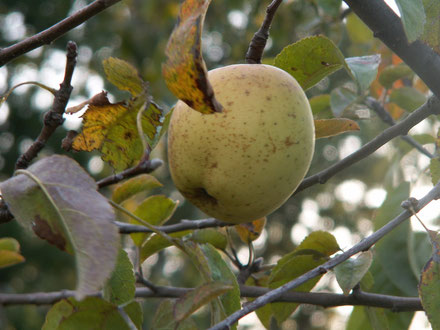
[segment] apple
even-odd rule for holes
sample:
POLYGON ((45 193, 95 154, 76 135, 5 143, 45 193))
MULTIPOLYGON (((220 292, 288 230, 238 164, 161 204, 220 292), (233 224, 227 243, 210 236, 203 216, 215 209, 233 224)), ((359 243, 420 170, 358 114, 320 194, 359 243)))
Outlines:
POLYGON ((208 77, 217 99, 223 107, 222 113, 202 114, 178 100, 171 118, 168 134, 168 156, 171 175, 176 187, 182 195, 209 216, 234 224, 249 222, 264 217, 278 208, 290 197, 302 180, 309 168, 314 150, 314 124, 311 109, 305 93, 297 82, 290 74, 274 66, 259 64, 236 64, 209 71, 208 77))

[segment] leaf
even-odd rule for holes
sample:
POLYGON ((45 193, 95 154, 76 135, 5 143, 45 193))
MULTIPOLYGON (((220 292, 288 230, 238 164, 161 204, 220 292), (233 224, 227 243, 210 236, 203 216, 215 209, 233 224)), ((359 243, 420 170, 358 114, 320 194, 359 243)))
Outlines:
POLYGON ((437 184, 440 179, 440 159, 438 158, 432 158, 430 162, 430 170, 431 178, 433 185, 437 184))
POLYGON ((118 229, 114 223, 114 213, 112 208, 105 198, 96 191, 97 187, 96 182, 73 160, 65 156, 54 155, 37 161, 26 170, 17 171, 17 175, 1 183, 0 190, 11 212, 21 225, 32 225, 32 229, 38 236, 59 248, 75 255, 77 276, 76 298, 80 299, 89 293, 96 292, 105 282, 113 270, 117 257, 119 245, 119 238, 118 229))
MULTIPOLYGON (((81 132, 74 138, 72 146, 75 151, 88 151, 99 150, 102 154, 102 159, 107 162, 119 172, 138 163, 144 153, 142 141, 137 128, 137 117, 138 113, 146 103, 146 96, 144 95, 137 100, 133 100, 127 103, 118 103, 112 104, 107 101, 99 105, 90 104, 83 116, 83 126, 81 132)), ((141 120, 143 133, 151 139, 154 139, 157 130, 161 125, 160 120, 163 112, 152 102, 149 107, 142 113, 141 120)))
POLYGON ((210 0, 186 0, 181 3, 179 16, 177 25, 174 29, 168 41, 165 52, 167 59, 162 68, 162 73, 168 88, 174 95, 196 111, 207 114, 217 112, 221 112, 222 108, 220 104, 215 98, 213 89, 207 77, 207 73, 206 66, 203 59, 201 49, 201 36, 203 28, 203 21, 210 2, 210 0))
POLYGON ((133 265, 130 260, 126 252, 122 249, 120 249, 115 268, 110 278, 105 285, 103 293, 104 299, 114 304, 119 306, 129 302, 134 299, 135 295, 135 283, 136 281, 134 273, 133 265))
POLYGON ((419 40, 421 40, 432 48, 438 53, 440 53, 440 20, 438 19, 440 15, 440 3, 436 0, 423 0, 424 9, 426 16, 426 22, 424 27, 424 31, 419 40))
POLYGON ((25 259, 20 253, 20 245, 16 239, 12 238, 0 238, 0 269, 14 265, 25 261, 25 259))
POLYGON ((422 0, 395 0, 401 15, 401 19, 403 24, 406 35, 408 39, 409 43, 413 42, 420 37, 424 30, 424 26, 426 22, 426 17, 424 9, 422 0))
POLYGON ((274 65, 284 70, 293 76, 298 82, 304 90, 311 88, 325 77, 338 70, 344 67, 349 70, 347 65, 341 52, 330 39, 324 36, 315 36, 302 39, 297 42, 286 47, 276 56, 274 65))
POLYGON ((188 318, 183 321, 179 323, 174 319, 174 301, 171 299, 164 299, 160 304, 157 309, 152 321, 151 328, 157 330, 191 330, 198 329, 197 325, 192 318, 188 318))
POLYGON ((357 95, 350 89, 346 87, 339 87, 332 90, 330 96, 330 101, 331 107, 333 114, 337 117, 341 116, 346 109, 356 101, 357 95))
POLYGON ((222 250, 226 249, 227 243, 227 238, 224 232, 219 228, 203 228, 205 229, 200 229, 193 232, 191 236, 191 239, 196 242, 201 244, 205 243, 209 243, 218 249, 222 250))
MULTIPOLYGON (((379 241, 376 245, 376 260, 381 269, 378 270, 392 286, 397 288, 403 293, 410 296, 415 296, 417 293, 415 289, 417 285, 417 280, 411 270, 408 254, 408 233, 410 230, 410 226, 409 222, 404 222, 387 235, 386 239, 379 241)), ((399 186, 388 190, 386 199, 377 212, 374 221, 374 226, 375 230, 386 224, 391 219, 401 212, 401 202, 409 197, 409 184, 405 181, 399 186)))
POLYGON ((161 120, 162 123, 161 126, 156 126, 157 130, 153 138, 150 138, 150 135, 147 135, 147 141, 149 145, 151 150, 153 150, 156 146, 162 137, 167 131, 169 126, 172 114, 174 110, 174 106, 161 120))
POLYGON ((366 56, 345 58, 345 60, 348 66, 352 72, 356 80, 361 92, 363 92, 367 90, 371 84, 376 78, 381 58, 380 54, 366 56))
POLYGON ((433 329, 440 329, 440 315, 438 307, 440 306, 440 266, 439 259, 438 255, 434 255, 427 263, 423 269, 420 280, 418 288, 419 295, 422 303, 423 308, 427 315, 433 329))
POLYGON ((326 13, 333 16, 338 16, 342 2, 342 0, 318 0, 317 3, 324 11, 326 13))
POLYGON ((356 14, 352 13, 347 15, 346 24, 346 29, 349 37, 354 44, 368 44, 374 40, 373 32, 369 28, 356 14))
POLYGON ((347 132, 352 131, 356 131, 360 130, 359 125, 354 121, 350 119, 342 118, 333 118, 331 119, 326 119, 314 120, 315 130, 315 139, 325 138, 338 135, 347 132))
POLYGON ((321 95, 315 96, 309 99, 309 101, 312 111, 313 115, 316 115, 329 109, 330 109, 330 95, 328 94, 323 94, 321 95))
POLYGON ((258 219, 248 223, 238 224, 240 225, 235 225, 234 228, 237 232, 241 240, 246 244, 247 244, 259 238, 265 226, 267 220, 266 216, 262 218, 258 219))
POLYGON ((139 74, 136 68, 129 63, 123 60, 114 57, 110 57, 103 60, 103 67, 108 81, 115 85, 118 89, 128 91, 134 98, 145 91, 145 84, 139 74))
MULTIPOLYGON (((70 330, 76 329, 89 330, 125 330, 123 329, 131 330, 124 319, 121 315, 116 306, 98 297, 88 297, 80 302, 72 298, 62 300, 53 305, 47 314, 45 322, 42 328, 44 330, 51 330, 55 329, 70 330)), ((137 302, 134 302, 124 307, 125 311, 137 328, 141 330, 141 325, 139 319, 142 323, 142 312, 137 302), (137 308, 134 304, 138 306, 137 308)))
MULTIPOLYGON (((168 240, 161 236, 154 234, 146 239, 143 243, 140 250, 140 263, 144 262, 147 258, 164 249, 173 245, 168 240)), ((181 238, 192 233, 192 230, 187 230, 168 234, 174 238, 181 238)))
POLYGON ((192 290, 175 301, 174 306, 174 319, 178 322, 184 320, 201 307, 205 305, 215 298, 226 293, 226 292, 234 288, 233 286, 225 284, 221 282, 209 282, 211 283, 206 283, 192 290))
POLYGON ((123 183, 118 184, 113 192, 112 196, 112 200, 116 203, 120 203, 141 192, 148 192, 148 191, 158 187, 162 187, 162 184, 158 181, 156 177, 148 174, 142 174, 124 181, 123 183))
POLYGON ((389 97, 390 102, 394 102, 395 103, 402 108, 410 112, 415 110, 421 106, 427 101, 427 97, 422 93, 413 87, 409 87, 405 86, 397 89, 394 89, 391 93, 389 97))
MULTIPOLYGON (((255 310, 255 312, 259 319, 266 329, 270 329, 272 317, 273 314, 271 304, 267 304, 255 310)), ((258 277, 254 274, 247 279, 245 284, 251 286, 265 287, 266 288, 268 287, 269 275, 258 276, 258 277)), ((247 298, 247 301, 251 302, 257 298, 247 298)))
MULTIPOLYGON (((152 225, 161 225, 165 223, 172 216, 178 205, 178 201, 174 201, 167 197, 163 195, 155 195, 147 198, 139 205, 133 213, 137 216, 144 220, 152 225)), ((137 246, 140 246, 148 235, 144 233, 135 233, 130 235, 137 246)), ((129 218, 129 222, 138 225, 143 225, 143 224, 135 220, 136 219, 129 218)))
POLYGON ((365 251, 358 255, 357 258, 351 258, 340 264, 334 268, 336 279, 339 285, 343 291, 345 295, 348 295, 351 290, 359 283, 364 276, 368 270, 372 262, 373 254, 369 251, 365 251))
POLYGON ((383 330, 390 329, 387 317, 382 308, 376 308, 364 306, 355 306, 351 314, 345 330, 383 330))
MULTIPOLYGON (((272 270, 269 280, 269 287, 272 289, 279 287, 327 261, 328 257, 340 249, 334 237, 329 233, 321 231, 316 231, 307 236, 299 246, 293 251, 283 256, 272 270)), ((272 303, 272 312, 279 324, 288 318, 300 304, 294 303, 272 303)), ((319 280, 320 276, 306 282, 295 289, 293 291, 303 292, 307 292, 311 290, 319 280)))
POLYGON ((401 63, 397 65, 391 65, 384 68, 381 73, 379 77, 379 81, 381 85, 388 89, 391 89, 395 81, 399 80, 399 79, 412 77, 414 74, 410 67, 403 63, 401 63))

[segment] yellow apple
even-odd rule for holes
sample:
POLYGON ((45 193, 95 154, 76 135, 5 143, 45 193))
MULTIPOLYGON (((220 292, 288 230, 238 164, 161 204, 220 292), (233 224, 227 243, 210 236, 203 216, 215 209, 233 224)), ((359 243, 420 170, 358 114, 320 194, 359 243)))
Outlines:
POLYGON ((309 168, 314 150, 314 123, 309 103, 301 87, 293 77, 281 69, 272 66, 259 64, 237 64, 213 70, 207 73, 216 97, 223 107, 223 113, 202 114, 192 109, 182 101, 178 101, 171 119, 168 135, 168 154, 170 170, 175 185, 182 195, 208 215, 226 222, 238 224, 252 221, 265 216, 277 209, 290 197, 304 177, 309 168))

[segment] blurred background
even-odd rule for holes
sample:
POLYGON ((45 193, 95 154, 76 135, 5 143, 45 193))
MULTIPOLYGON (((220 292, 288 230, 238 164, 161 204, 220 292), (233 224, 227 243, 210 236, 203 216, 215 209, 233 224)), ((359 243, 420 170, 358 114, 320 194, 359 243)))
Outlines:
MULTIPOLYGON (((70 39, 78 44, 78 63, 73 76, 73 92, 68 106, 76 105, 105 89, 113 102, 129 97, 106 82, 101 63, 108 56, 118 57, 133 64, 149 84, 154 100, 168 110, 176 100, 167 89, 161 76, 165 45, 174 25, 179 8, 179 0, 144 1, 140 0, 125 0, 106 10, 52 43, 20 57, 0 68, 0 95, 16 84, 26 81, 36 81, 57 89, 63 78, 66 44, 70 39)), ((274 263, 283 255, 291 251, 312 230, 326 230, 335 235, 341 248, 346 249, 373 231, 374 213, 397 182, 410 181, 413 197, 420 197, 431 187, 430 178, 425 174, 430 161, 398 139, 383 147, 371 156, 337 175, 324 185, 316 185, 296 195, 268 218, 268 223, 262 235, 255 243, 257 255, 263 257, 266 263, 274 263)), ((338 46, 346 57, 376 54, 382 54, 382 68, 396 61, 366 27, 337 0, 291 0, 283 3, 276 14, 264 58, 267 64, 286 46, 308 35, 324 34, 338 46)), ((75 285, 75 271, 72 257, 41 240, 13 221, 0 226, 0 236, 17 238, 27 262, 0 270, 0 293, 22 293, 73 289, 75 285)), ((203 54, 209 69, 235 63, 243 63, 248 44, 264 18, 266 7, 270 1, 252 0, 212 1, 206 18, 203 39, 203 54)), ((43 115, 50 107, 53 99, 50 93, 34 86, 23 86, 16 89, 0 109, 0 181, 12 176, 15 162, 37 136, 41 128, 43 115)), ((0 4, 0 47, 6 47, 47 28, 86 5, 92 1, 2 0, 0 4)), ((310 174, 324 169, 358 149, 388 126, 365 106, 359 105, 347 111, 346 116, 358 120, 361 132, 318 140, 310 174)), ((197 283, 196 270, 173 248, 147 259, 144 269, 149 280, 160 285, 193 286, 197 283)), ((283 329, 343 329, 352 308, 348 307, 325 310, 314 306, 303 306, 283 325, 283 329)), ((25 306, 0 307, 0 329, 40 329, 49 306, 25 306)), ((181 202, 170 223, 183 219, 201 219, 206 217, 190 204, 175 190, 166 164, 153 173, 165 186, 156 191, 181 202)), ((69 153, 97 179, 113 174, 112 168, 102 162, 98 153, 69 153)), ((53 153, 66 154, 59 145, 68 130, 81 128, 80 114, 67 116, 63 127, 57 130, 39 157, 53 153)), ((335 87, 353 84, 346 72, 340 70, 307 92, 309 97, 330 93, 335 87)), ((438 124, 426 120, 412 130, 411 134, 436 136, 438 124)), ((143 302, 146 330, 160 300, 153 299, 143 302)), ((319 282, 319 289, 339 292, 333 277, 330 273, 319 282)), ((261 327, 255 316, 251 315, 242 320, 241 329, 257 329, 261 327)), ((162 140, 152 156, 166 160, 166 145, 162 140)), ((425 220, 435 222, 435 213, 427 209, 420 216, 425 220)), ((239 257, 246 263, 248 250, 237 243, 239 257)), ((373 83, 370 93, 376 97, 382 96, 380 87, 373 83)), ((201 324, 209 324, 204 310, 196 314, 201 324)), ((319 114, 323 118, 333 117, 330 107, 319 114)), ((434 152, 434 143, 425 146, 434 152)), ((399 112, 397 104, 392 110, 399 112)), ((430 92, 419 88, 426 95, 430 92)))

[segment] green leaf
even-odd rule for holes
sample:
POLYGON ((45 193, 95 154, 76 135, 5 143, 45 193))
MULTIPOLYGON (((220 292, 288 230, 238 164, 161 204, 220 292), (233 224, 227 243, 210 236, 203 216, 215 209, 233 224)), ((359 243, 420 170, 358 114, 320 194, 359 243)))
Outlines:
POLYGON ((320 113, 330 109, 330 95, 328 94, 323 94, 321 95, 315 96, 309 99, 309 101, 312 111, 313 115, 316 115, 320 113))
MULTIPOLYGON (((327 261, 329 256, 340 249, 334 237, 329 233, 321 231, 316 231, 307 236, 299 246, 292 252, 283 256, 272 270, 269 280, 269 287, 272 289, 279 287, 295 278, 320 265, 327 261)), ((283 322, 292 314, 299 304, 295 303, 271 303, 273 314, 279 324, 283 322)), ((319 280, 320 276, 306 282, 295 289, 293 291, 303 292, 307 292, 311 290, 319 280)))
POLYGON ((130 260, 126 252, 120 248, 118 257, 115 268, 110 278, 105 285, 103 295, 106 300, 114 304, 119 306, 124 304, 134 299, 135 295, 135 283, 136 281, 134 273, 133 265, 130 260))
POLYGON ((405 86, 397 89, 394 89, 391 93, 389 97, 390 102, 394 102, 395 103, 402 108, 410 112, 415 110, 421 106, 427 101, 427 97, 422 93, 413 87, 409 87, 405 86))
MULTIPOLYGON (((271 304, 267 304, 255 311, 256 314, 260 321, 266 328, 266 329, 270 329, 273 314, 271 304)), ((245 284, 251 286, 265 287, 266 289, 268 286, 269 276, 267 275, 254 274, 247 279, 245 284)), ((257 298, 247 298, 247 301, 251 302, 257 298)))
MULTIPOLYGON (((167 197, 163 195, 155 195, 147 198, 138 206, 134 212, 134 214, 152 225, 161 225, 165 223, 172 216, 178 205, 178 201, 174 201, 167 197)), ((131 236, 136 245, 140 246, 148 235, 144 233, 135 233, 130 235, 131 236)), ((143 225, 143 224, 135 220, 136 219, 129 218, 130 223, 138 225, 143 225)))
POLYGON ((351 314, 345 330, 386 330, 390 329, 387 316, 382 308, 376 308, 364 306, 355 306, 351 314))
MULTIPOLYGON (((386 239, 380 240, 376 245, 376 260, 380 266, 380 270, 381 274, 385 275, 387 281, 406 295, 413 296, 417 295, 416 289, 417 285, 417 280, 413 273, 409 262, 408 251, 408 235, 410 231, 410 223, 407 221, 400 225, 387 235, 386 239)), ((402 211, 401 202, 409 197, 409 183, 403 182, 400 186, 387 190, 387 197, 382 206, 378 210, 374 219, 374 229, 378 229, 387 223, 402 211)))
POLYGON ((439 256, 435 254, 427 263, 423 269, 420 280, 418 288, 419 295, 422 303, 423 308, 427 315, 433 329, 440 329, 440 315, 439 311, 440 301, 440 269, 439 256))
POLYGON ((226 285, 221 282, 209 282, 211 283, 206 283, 192 290, 175 301, 174 306, 174 318, 178 323, 184 320, 201 307, 209 303, 213 299, 221 295, 225 294, 229 290, 233 289, 233 285, 226 285))
MULTIPOLYGON (((42 328, 44 330, 52 330, 56 329, 63 330, 73 330, 77 329, 88 330, 131 330, 118 310, 118 307, 98 297, 89 297, 79 302, 72 298, 66 300, 62 300, 53 305, 47 314, 45 322, 42 328)), ((132 305, 133 303, 124 307, 124 310, 138 329, 141 329, 139 319, 142 320, 140 308, 132 305)), ((134 304, 139 304, 134 301, 134 304)))
POLYGON ((344 118, 332 118, 330 119, 322 119, 314 120, 315 130, 315 139, 326 138, 338 135, 347 132, 352 131, 356 131, 360 130, 359 125, 354 121, 350 119, 344 118))
POLYGON ((354 44, 366 44, 371 43, 374 39, 373 33, 365 23, 354 13, 350 13, 347 17, 346 24, 346 29, 349 37, 354 44))
POLYGON ((178 22, 173 31, 168 41, 165 52, 167 59, 162 68, 162 73, 168 88, 174 95, 196 111, 207 114, 221 111, 222 107, 215 98, 212 87, 208 80, 206 66, 202 57, 201 44, 201 36, 205 15, 211 0, 185 0, 181 4, 178 22))
POLYGON ((384 68, 379 77, 379 81, 381 85, 388 89, 391 89, 394 82, 400 79, 405 78, 409 78, 413 76, 414 74, 410 67, 403 63, 396 65, 391 65, 384 68))
POLYGON ((274 65, 284 70, 292 75, 298 82, 304 90, 311 88, 325 77, 338 70, 344 67, 349 70, 347 65, 341 52, 329 38, 322 36, 315 36, 302 39, 297 42, 286 47, 276 56, 274 65))
POLYGON ((355 92, 350 89, 346 87, 339 87, 332 90, 330 96, 330 102, 332 111, 335 117, 341 116, 346 109, 350 106, 356 102, 357 96, 355 92))
POLYGON ((171 299, 164 299, 158 307, 154 316, 152 323, 151 328, 157 330, 193 330, 198 329, 197 325, 192 318, 188 318, 183 321, 179 323, 175 320, 174 315, 174 301, 171 299))
POLYGON ((0 238, 0 268, 5 268, 25 261, 25 259, 20 253, 20 246, 17 240, 13 238, 0 238))
POLYGON ((351 290, 359 283, 364 276, 368 270, 372 262, 373 255, 369 250, 358 255, 357 258, 351 258, 340 264, 334 268, 336 279, 339 285, 343 291, 345 295, 348 295, 351 290))
POLYGON ((422 0, 395 0, 400 12, 402 21, 407 38, 410 43, 415 41, 416 39, 420 37, 424 30, 424 26, 426 22, 426 17, 424 9, 422 0))
MULTIPOLYGON (((156 234, 153 234, 145 240, 140 249, 140 261, 141 263, 151 256, 165 248, 172 246, 172 245, 168 240, 163 237, 156 234)), ((192 230, 185 230, 187 231, 182 231, 169 234, 172 238, 181 238, 192 233, 192 230)))
POLYGON ((110 57, 102 61, 105 73, 108 80, 119 89, 127 91, 135 97, 144 92, 145 84, 139 74, 136 68, 129 63, 123 60, 114 57, 110 57))
POLYGON ((353 74, 359 87, 361 92, 365 91, 369 88, 371 84, 376 78, 381 58, 380 54, 366 56, 345 58, 345 60, 353 74))
POLYGON ((76 295, 78 299, 101 288, 110 275, 114 268, 119 248, 119 236, 118 229, 113 222, 115 218, 113 210, 107 200, 97 192, 96 182, 73 160, 65 156, 54 155, 37 161, 26 170, 17 171, 17 175, 1 183, 0 188, 3 197, 12 213, 20 224, 27 226, 32 226, 33 231, 40 237, 59 248, 75 255, 77 275, 77 282, 76 295))
POLYGON ((437 184, 440 179, 440 159, 438 158, 432 158, 430 162, 430 168, 429 166, 431 178, 433 185, 437 184))
POLYGON ((424 27, 424 31, 420 39, 432 48, 438 53, 440 53, 440 20, 438 19, 440 15, 440 3, 436 0, 422 0, 423 2, 425 12, 426 16, 426 23, 424 27))
POLYGON ((124 181, 123 183, 118 184, 113 192, 112 196, 112 200, 116 203, 120 203, 141 192, 147 192, 153 189, 158 187, 162 187, 162 185, 154 176, 147 174, 142 174, 124 181))
POLYGON ((209 243, 218 249, 224 250, 227 245, 227 238, 224 232, 219 228, 203 228, 205 229, 200 229, 193 232, 191 236, 191 239, 196 242, 201 244, 205 243, 209 243))
POLYGON ((157 126, 157 128, 154 136, 151 139, 150 135, 147 135, 147 140, 149 145, 152 151, 154 149, 162 137, 167 131, 169 126, 172 114, 174 110, 174 106, 170 111, 168 111, 166 115, 161 118, 161 125, 157 126))

